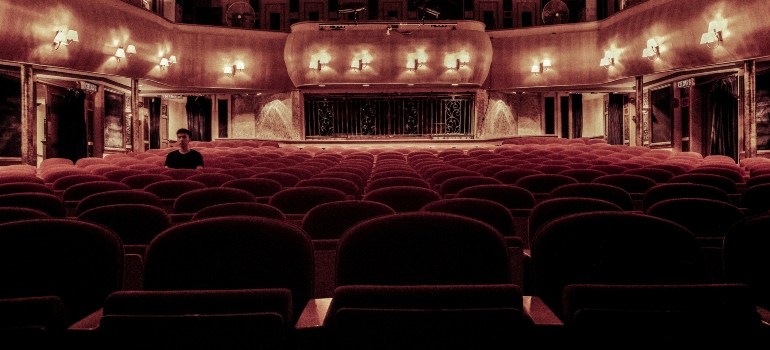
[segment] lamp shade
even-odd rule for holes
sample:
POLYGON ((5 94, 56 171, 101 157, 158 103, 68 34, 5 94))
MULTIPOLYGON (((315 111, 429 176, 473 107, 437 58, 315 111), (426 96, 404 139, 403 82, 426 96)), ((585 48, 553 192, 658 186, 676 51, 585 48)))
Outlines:
POLYGON ((76 42, 80 41, 79 40, 77 31, 73 30, 69 30, 66 35, 66 37, 67 41, 76 42))
POLYGON ((169 61, 166 57, 162 58, 159 64, 162 67, 168 67, 169 65, 169 61))
POLYGON ((116 58, 121 59, 119 58, 124 58, 126 57, 126 53, 123 47, 119 47, 116 51, 115 56, 116 58))
POLYGON ((136 49, 134 45, 128 45, 126 48, 125 53, 130 55, 135 54, 136 54, 136 49))

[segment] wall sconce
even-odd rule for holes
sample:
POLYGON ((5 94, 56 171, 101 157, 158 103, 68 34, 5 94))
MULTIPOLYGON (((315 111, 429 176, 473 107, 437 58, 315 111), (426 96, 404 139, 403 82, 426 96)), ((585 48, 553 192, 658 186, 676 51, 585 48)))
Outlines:
POLYGON ((659 47, 658 43, 653 39, 649 39, 647 42, 647 46, 643 51, 643 56, 641 57, 647 58, 647 59, 652 61, 658 58, 660 54, 659 47))
POLYGON ((600 66, 605 68, 608 69, 613 66, 614 66, 614 58, 615 60, 613 53, 610 51, 606 51, 605 54, 604 59, 603 57, 600 61, 600 66))
POLYGON ((531 69, 531 72, 536 74, 537 75, 538 75, 550 69, 551 65, 551 63, 550 59, 545 59, 545 60, 537 65, 533 65, 531 69))
POLYGON ((456 71, 465 66, 470 62, 470 56, 467 51, 460 51, 459 53, 447 54, 444 59, 444 64, 448 69, 456 71))
POLYGON ((58 30, 57 29, 55 37, 53 41, 54 43, 55 49, 58 49, 62 45, 68 45, 73 42, 79 42, 77 31, 73 30, 58 30), (66 35, 65 32, 66 31, 66 35))
POLYGON ((309 68, 320 72, 323 68, 327 66, 331 60, 331 56, 326 50, 322 50, 316 54, 313 54, 310 61, 309 68))
POLYGON ((700 44, 706 44, 709 48, 713 49, 720 45, 723 39, 722 36, 722 29, 717 21, 711 21, 709 24, 708 31, 702 35, 701 39, 700 44))
POLYGON ((369 53, 368 50, 363 50, 360 54, 356 54, 353 59, 351 63, 351 68, 355 71, 360 71, 364 68, 369 66, 373 58, 369 53))
POLYGON ((168 59, 164 57, 162 58, 161 59, 159 65, 160 66, 160 70, 164 70, 169 67, 170 64, 168 59))
POLYGON ((224 66, 223 71, 225 74, 229 74, 234 76, 238 73, 243 72, 245 68, 245 64, 242 62, 237 62, 236 64, 231 66, 229 65, 224 66))
POLYGON ((128 45, 125 50, 122 46, 117 49, 115 55, 116 58, 119 63, 121 58, 130 57, 134 54, 136 53, 136 49, 134 45, 128 45))

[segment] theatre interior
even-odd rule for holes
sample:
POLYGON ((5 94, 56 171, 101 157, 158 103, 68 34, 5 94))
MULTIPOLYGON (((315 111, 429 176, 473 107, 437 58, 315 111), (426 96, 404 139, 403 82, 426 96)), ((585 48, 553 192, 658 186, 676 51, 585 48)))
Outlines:
POLYGON ((582 346, 601 347, 700 346, 740 348, 770 344, 770 21, 770 2, 763 0, 222 0, 2 0, 0 8, 0 194, 0 347, 50 348, 68 346, 83 348, 435 349, 582 346), (195 169, 167 167, 166 156, 188 146, 178 140, 180 128, 190 131, 189 150, 201 153, 204 165, 195 169))

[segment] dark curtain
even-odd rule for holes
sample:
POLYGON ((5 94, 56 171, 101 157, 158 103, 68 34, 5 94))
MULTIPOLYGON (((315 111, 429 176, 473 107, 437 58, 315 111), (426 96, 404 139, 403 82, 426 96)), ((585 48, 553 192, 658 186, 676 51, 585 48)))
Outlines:
POLYGON ((59 140, 58 157, 70 159, 74 162, 81 158, 87 157, 87 145, 85 115, 85 93, 76 89, 70 89, 66 91, 64 102, 65 108, 61 108, 59 114, 59 124, 58 136, 59 140))
POLYGON ((712 84, 707 100, 709 104, 708 109, 709 124, 711 125, 710 136, 710 141, 711 145, 710 152, 711 155, 726 155, 738 161, 738 81, 737 76, 733 75, 716 81, 712 84))
POLYGON ((210 129, 212 113, 212 102, 210 99, 198 96, 188 96, 186 106, 188 128, 192 134, 191 140, 198 141, 211 141, 211 134, 210 129))
POLYGON ((576 139, 582 137, 583 115, 582 94, 571 94, 572 102, 572 123, 573 127, 572 134, 572 138, 576 139))
POLYGON ((608 113, 608 128, 607 143, 613 145, 624 145, 623 134, 623 95, 619 94, 609 94, 608 113))
POLYGON ((161 98, 152 98, 149 107, 150 116, 149 120, 150 128, 150 149, 160 149, 160 130, 161 108, 161 98))
POLYGON ((0 156, 5 157, 21 157, 21 148, 22 144, 21 137, 21 83, 19 78, 8 77, 0 75, 0 156))

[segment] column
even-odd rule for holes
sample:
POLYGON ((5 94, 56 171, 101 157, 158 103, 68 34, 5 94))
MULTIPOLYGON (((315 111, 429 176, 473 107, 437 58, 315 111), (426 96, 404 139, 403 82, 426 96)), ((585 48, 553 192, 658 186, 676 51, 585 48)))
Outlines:
POLYGON ((744 124, 744 138, 745 158, 757 157, 756 120, 756 65, 754 60, 744 61, 744 69, 743 114, 741 118, 744 124))
POLYGON ((36 106, 35 79, 31 65, 22 65, 20 70, 21 82, 21 160, 22 164, 32 165, 37 166, 36 151, 36 106))
POLYGON ((635 79, 636 84, 635 87, 636 96, 635 101, 635 115, 634 119, 635 127, 635 146, 643 146, 643 105, 644 101, 643 90, 643 76, 637 76, 635 79))
POLYGON ((131 109, 132 117, 131 121, 132 125, 132 136, 131 134, 133 148, 133 152, 141 152, 145 151, 144 146, 144 142, 143 131, 144 131, 142 118, 138 107, 139 93, 138 85, 139 85, 138 79, 131 79, 131 109))
POLYGON ((597 0, 586 0, 585 3, 585 18, 586 22, 592 22, 597 20, 597 0))

